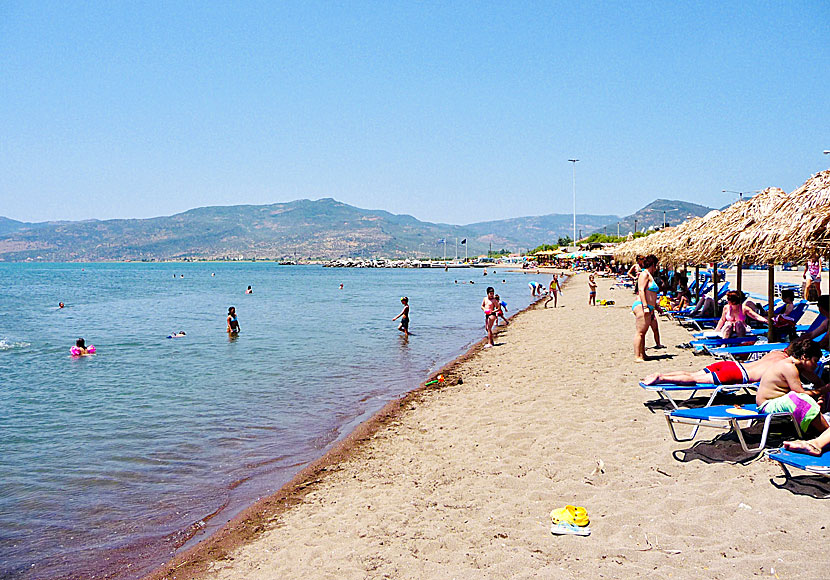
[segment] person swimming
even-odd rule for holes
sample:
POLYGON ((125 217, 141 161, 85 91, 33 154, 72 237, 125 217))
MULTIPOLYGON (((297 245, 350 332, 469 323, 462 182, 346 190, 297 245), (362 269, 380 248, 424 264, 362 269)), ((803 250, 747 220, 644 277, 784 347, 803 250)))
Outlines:
POLYGON ((231 334, 235 334, 239 333, 241 329, 237 317, 235 307, 231 306, 228 310, 227 323, 227 332, 231 334))
POLYGON ((96 350, 94 345, 86 346, 84 338, 78 338, 75 343, 75 346, 71 347, 70 351, 73 356, 83 356, 88 355, 95 354, 96 350))
POLYGON ((59 308, 64 308, 65 306, 63 302, 59 302, 59 308))
POLYGON ((166 338, 177 338, 186 336, 186 332, 182 330, 175 333, 173 333, 166 338))
POLYGON ((245 293, 246 294, 252 294, 252 287, 253 286, 249 285, 246 290, 245 293))

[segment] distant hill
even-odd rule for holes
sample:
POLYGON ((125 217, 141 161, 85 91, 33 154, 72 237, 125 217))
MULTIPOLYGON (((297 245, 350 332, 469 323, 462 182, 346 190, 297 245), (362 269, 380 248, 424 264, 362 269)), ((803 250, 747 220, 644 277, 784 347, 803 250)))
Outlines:
MULTIPOLYGON (((494 249, 506 245, 510 247, 533 248, 544 243, 555 243, 561 237, 573 238, 573 214, 551 214, 547 215, 524 217, 470 224, 465 227, 474 231, 480 240, 492 241, 494 249)), ((586 236, 606 224, 621 219, 614 215, 598 215, 576 214, 577 238, 581 233, 586 236)))
MULTIPOLYGON (((673 200, 658 199, 632 214, 619 219, 619 230, 621 235, 625 235, 635 230, 635 219, 636 221, 636 230, 643 231, 653 227, 658 228, 662 227, 664 222, 664 211, 666 224, 670 226, 676 226, 690 218, 703 216, 713 210, 712 208, 688 202, 673 200)), ((609 236, 617 233, 617 221, 606 223, 609 236)), ((595 230, 603 234, 603 230, 595 230)))
MULTIPOLYGON (((345 256, 386 257, 392 258, 442 256, 445 248, 438 239, 445 239, 447 257, 454 257, 456 240, 466 239, 469 256, 487 253, 488 249, 518 251, 557 241, 559 237, 572 236, 573 215, 553 214, 460 225, 424 222, 408 215, 398 215, 380 210, 365 210, 327 198, 314 201, 304 200, 276 204, 202 207, 174 215, 147 219, 126 219, 28 223, 0 217, 0 261, 74 261, 271 258, 276 259, 331 259, 345 256)), ((626 233, 633 228, 633 217, 638 216, 638 228, 661 224, 663 208, 672 224, 688 216, 705 214, 709 209, 694 204, 658 200, 628 218, 606 215, 577 215, 577 227, 585 235, 607 224, 608 234, 616 233, 616 222, 622 223, 621 232, 626 233)), ((459 255, 464 256, 464 246, 458 245, 459 255)))

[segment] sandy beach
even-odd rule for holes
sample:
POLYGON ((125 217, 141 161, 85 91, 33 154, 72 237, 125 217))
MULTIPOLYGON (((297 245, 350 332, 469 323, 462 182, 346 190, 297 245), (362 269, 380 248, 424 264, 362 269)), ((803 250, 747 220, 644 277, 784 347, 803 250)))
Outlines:
MULTIPOLYGON (((259 579, 274 578, 635 578, 650 574, 662 578, 822 577, 830 562, 825 546, 830 479, 804 476, 786 482, 778 463, 745 455, 735 437, 712 430, 691 443, 676 443, 670 437, 660 404, 636 385, 642 376, 658 370, 700 369, 711 360, 674 347, 690 338, 680 326, 660 320, 665 350, 655 351, 650 333, 647 353, 660 359, 638 364, 633 361, 633 293, 610 289, 611 280, 600 278, 598 299, 615 299, 614 307, 588 307, 585 273, 568 280, 558 308, 541 308, 541 302, 516 316, 498 335, 494 349, 479 346, 444 370, 446 385, 422 388, 390 405, 320 461, 303 471, 278 495, 261 501, 217 534, 181 555, 150 578, 259 579), (590 537, 555 536, 550 533, 550 510, 569 504, 585 506, 592 522, 590 537)), ((750 272, 744 278, 745 288, 765 292, 766 272, 750 272)), ((783 425, 771 438, 772 445, 793 436, 783 425)), ((783 277, 800 281, 800 272, 783 277)))

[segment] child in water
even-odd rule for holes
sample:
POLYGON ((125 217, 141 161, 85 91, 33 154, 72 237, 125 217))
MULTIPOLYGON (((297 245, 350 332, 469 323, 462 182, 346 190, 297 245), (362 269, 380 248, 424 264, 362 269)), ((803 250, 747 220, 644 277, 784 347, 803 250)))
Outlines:
POLYGON ((95 347, 91 345, 88 347, 86 346, 84 338, 78 338, 76 341, 75 346, 70 349, 71 354, 75 356, 81 356, 90 355, 95 353, 95 347))
POLYGON ((227 325, 227 332, 231 334, 236 334, 240 332, 240 326, 238 322, 236 314, 235 307, 231 306, 228 310, 227 325))
POLYGON ((505 326, 510 324, 509 323, 504 314, 505 311, 507 311, 507 306, 506 302, 502 301, 499 295, 495 293, 495 299, 499 305, 497 312, 496 326, 500 323, 498 321, 499 319, 503 320, 505 326))
POLYGON ((498 317, 498 311, 500 307, 499 301, 495 298, 495 292, 493 287, 487 287, 486 291, 486 295, 481 304, 481 308, 484 312, 485 316, 485 329, 487 333, 488 344, 484 346, 486 348, 494 346, 494 342, 493 327, 498 317))
POLYGON ((391 320, 395 321, 400 317, 401 321, 399 325, 398 330, 404 333, 405 336, 409 336, 408 328, 409 324, 409 312, 408 297, 402 297, 400 301, 403 305, 402 312, 391 320))

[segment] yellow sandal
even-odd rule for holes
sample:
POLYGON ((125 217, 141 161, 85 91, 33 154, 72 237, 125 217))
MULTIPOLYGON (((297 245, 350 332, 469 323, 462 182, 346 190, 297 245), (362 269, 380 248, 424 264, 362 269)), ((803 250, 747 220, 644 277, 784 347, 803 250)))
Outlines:
POLYGON ((569 505, 567 505, 563 508, 554 509, 550 515, 554 524, 565 523, 574 524, 581 527, 587 526, 589 522, 587 511, 584 507, 569 505))

